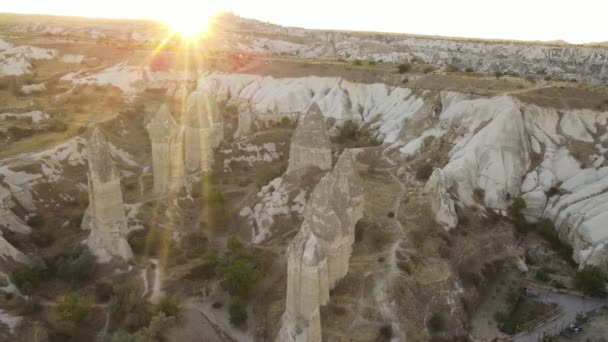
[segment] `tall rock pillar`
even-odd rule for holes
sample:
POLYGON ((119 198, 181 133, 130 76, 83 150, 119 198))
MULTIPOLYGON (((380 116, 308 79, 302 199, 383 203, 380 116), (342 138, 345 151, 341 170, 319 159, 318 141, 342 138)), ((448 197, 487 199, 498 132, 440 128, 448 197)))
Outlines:
POLYGON ((315 187, 306 205, 303 222, 300 230, 288 247, 287 286, 286 309, 282 319, 282 325, 276 340, 284 341, 321 342, 321 335, 320 307, 329 301, 329 291, 347 274, 354 236, 355 224, 363 215, 363 185, 355 168, 354 155, 346 149, 339 158, 333 171, 323 177, 315 187))
POLYGON ((314 102, 305 114, 300 115, 296 129, 293 135, 290 147, 289 161, 287 173, 289 172, 308 167, 315 166, 322 170, 330 170, 332 166, 332 156, 329 137, 326 130, 324 118, 321 113, 319 106, 314 102))
POLYGON ((132 251, 126 239, 128 231, 127 222, 120 183, 120 175, 113 163, 107 143, 101 132, 98 128, 94 128, 88 140, 87 148, 89 172, 88 173, 90 219, 90 234, 86 242, 92 253, 97 256, 99 262, 108 262, 113 256, 126 260, 132 258, 132 251))
POLYGON ((183 165, 182 149, 183 147, 181 130, 177 123, 169 111, 169 107, 164 103, 155 115, 146 126, 151 141, 154 182, 154 193, 157 195, 165 194, 171 189, 179 188, 181 185, 181 175, 183 172, 183 165))

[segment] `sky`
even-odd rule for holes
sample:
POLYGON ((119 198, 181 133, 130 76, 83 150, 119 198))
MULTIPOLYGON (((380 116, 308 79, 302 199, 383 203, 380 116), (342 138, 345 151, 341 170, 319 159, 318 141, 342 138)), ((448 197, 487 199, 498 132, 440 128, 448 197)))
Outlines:
POLYGON ((554 40, 564 40, 571 43, 582 43, 608 41, 608 0, 414 0, 375 0, 371 1, 301 0, 297 1, 281 0, 232 0, 216 1, 194 0, 145 1, 133 0, 0 0, 0 12, 50 14, 120 18, 153 18, 166 19, 187 18, 195 20, 223 10, 231 11, 238 15, 287 26, 322 29, 334 29, 406 33, 458 37, 547 41, 554 40))

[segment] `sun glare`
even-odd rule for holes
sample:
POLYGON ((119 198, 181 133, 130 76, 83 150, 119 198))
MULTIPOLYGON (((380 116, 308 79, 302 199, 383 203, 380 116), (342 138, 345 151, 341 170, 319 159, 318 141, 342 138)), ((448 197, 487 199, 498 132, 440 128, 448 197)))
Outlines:
POLYGON ((215 12, 192 11, 190 12, 182 7, 181 10, 164 14, 163 20, 173 33, 178 35, 188 41, 194 41, 208 34, 210 30, 210 23, 212 18, 219 13, 219 11, 215 12))

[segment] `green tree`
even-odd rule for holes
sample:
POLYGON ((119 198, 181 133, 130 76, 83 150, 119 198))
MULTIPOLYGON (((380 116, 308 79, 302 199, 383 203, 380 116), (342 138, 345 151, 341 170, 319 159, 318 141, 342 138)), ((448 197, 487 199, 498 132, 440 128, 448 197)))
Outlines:
POLYGON ((220 279, 220 285, 233 296, 243 299, 247 299, 252 293, 256 283, 260 276, 260 271, 263 263, 235 237, 231 235, 227 242, 227 251, 224 256, 215 260, 216 265, 214 270, 220 279))
POLYGON ((536 272, 535 277, 535 279, 544 283, 548 282, 550 280, 550 276, 542 269, 540 269, 536 272))
POLYGON ((583 293, 583 294, 595 297, 601 297, 605 296, 605 286, 608 279, 607 275, 601 269, 596 266, 587 266, 582 269, 578 271, 575 277, 574 281, 576 289, 583 293))
POLYGON ((357 136, 358 128, 356 124, 352 121, 351 120, 344 122, 344 123, 340 129, 337 138, 337 142, 341 143, 345 143, 349 140, 355 140, 357 136))
POLYGON ((59 297, 57 306, 52 310, 55 318, 70 325, 75 325, 83 322, 87 320, 91 312, 91 303, 87 298, 83 297, 77 293, 71 292, 69 294, 59 297))
POLYGON ((176 298, 172 297, 162 297, 158 303, 156 308, 158 312, 160 312, 164 313, 166 317, 176 317, 180 307, 179 301, 176 298))
POLYGON ((58 257, 55 263, 56 274, 58 278, 71 283, 81 283, 90 279, 96 270, 96 257, 87 250, 84 250, 81 254, 69 255, 58 257))
POLYGON ((237 298, 232 300, 229 307, 229 319, 231 324, 235 326, 242 326, 247 320, 248 316, 246 306, 242 301, 237 298))
POLYGON ((398 72, 401 74, 405 73, 411 70, 411 64, 407 63, 403 63, 398 66, 398 72))

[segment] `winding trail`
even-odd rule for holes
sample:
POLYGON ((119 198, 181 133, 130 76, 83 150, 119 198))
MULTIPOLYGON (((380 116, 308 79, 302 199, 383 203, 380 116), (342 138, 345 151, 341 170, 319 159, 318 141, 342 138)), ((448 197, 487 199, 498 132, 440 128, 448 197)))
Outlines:
MULTIPOLYGON (((390 321, 393 335, 391 339, 392 342, 406 341, 406 336, 400 325, 395 309, 395 302, 389 302, 388 294, 391 285, 394 281, 396 277, 400 276, 400 272, 397 266, 397 252, 402 241, 402 237, 392 244, 388 258, 388 268, 384 276, 377 281, 373 291, 375 299, 379 306, 379 310, 383 318, 390 321)), ((395 214, 392 220, 398 232, 403 232, 404 228, 398 220, 398 214, 402 200, 406 192, 406 188, 399 178, 389 171, 390 174, 394 181, 398 183, 401 189, 397 197, 393 206, 393 211, 395 214)))

